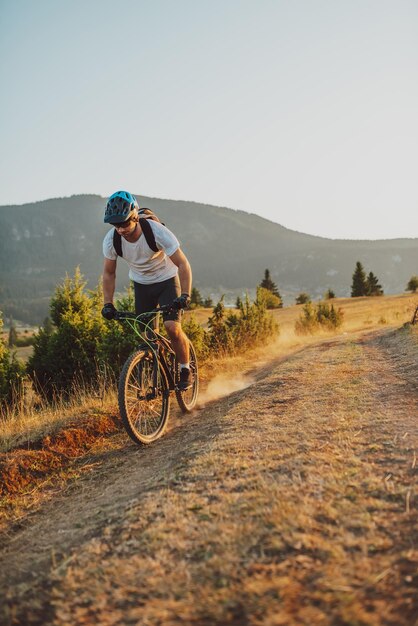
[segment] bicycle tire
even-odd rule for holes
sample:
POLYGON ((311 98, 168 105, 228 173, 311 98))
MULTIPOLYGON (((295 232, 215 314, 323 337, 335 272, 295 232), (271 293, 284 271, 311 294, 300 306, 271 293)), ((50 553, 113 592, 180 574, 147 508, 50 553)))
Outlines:
POLYGON ((126 431, 133 441, 138 444, 149 444, 161 437, 166 428, 168 420, 170 407, 170 398, 168 382, 165 373, 161 367, 156 356, 151 353, 142 350, 138 350, 127 359, 120 374, 118 390, 118 399, 121 418, 126 431))
MULTIPOLYGON (((199 388, 199 379, 197 358, 193 344, 189 341, 190 355, 190 368, 193 378, 193 383, 191 388, 185 391, 181 391, 176 388, 175 395, 180 408, 184 414, 192 411, 196 404, 199 388)), ((177 382, 179 379, 179 372, 177 372, 177 382)))

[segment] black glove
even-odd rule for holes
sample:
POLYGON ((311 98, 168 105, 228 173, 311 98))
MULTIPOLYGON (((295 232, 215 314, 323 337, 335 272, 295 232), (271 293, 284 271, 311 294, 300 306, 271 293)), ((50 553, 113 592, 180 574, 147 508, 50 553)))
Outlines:
POLYGON ((190 304, 191 299, 190 298, 189 294, 185 293, 183 293, 173 301, 172 305, 174 309, 187 309, 190 304))
POLYGON ((114 303, 106 303, 102 309, 101 313, 104 318, 108 320, 111 320, 115 318, 116 310, 116 309, 113 304, 114 303))

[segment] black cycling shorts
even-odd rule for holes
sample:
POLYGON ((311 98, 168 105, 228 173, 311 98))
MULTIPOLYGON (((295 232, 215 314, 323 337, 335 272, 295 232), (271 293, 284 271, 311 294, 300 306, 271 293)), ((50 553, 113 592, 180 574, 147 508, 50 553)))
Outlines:
MULTIPOLYGON (((161 282, 150 284, 141 284, 134 282, 135 306, 135 311, 137 315, 154 309, 159 305, 171 304, 175 298, 181 295, 181 289, 178 276, 176 276, 161 282)), ((174 311, 162 314, 164 321, 172 320, 173 321, 179 321, 181 316, 181 310, 174 310, 174 311)))

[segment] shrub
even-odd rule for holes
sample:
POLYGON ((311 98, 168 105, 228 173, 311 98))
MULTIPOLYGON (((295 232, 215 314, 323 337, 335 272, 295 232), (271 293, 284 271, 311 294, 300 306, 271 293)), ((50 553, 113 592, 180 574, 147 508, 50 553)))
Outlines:
POLYGON ((194 287, 193 287, 191 291, 191 298, 190 307, 193 308, 197 308, 203 306, 203 300, 201 295, 198 289, 194 287))
POLYGON ((295 323, 295 330, 297 334, 313 334, 318 329, 319 325, 316 315, 315 308, 311 302, 307 302, 303 307, 302 313, 299 319, 295 323))
POLYGON ((16 356, 8 350, 2 338, 3 321, 0 312, 0 413, 5 413, 12 408, 15 404, 19 402, 23 393, 23 387, 25 372, 23 364, 17 360, 16 356))
POLYGON ((9 348, 13 348, 12 347, 17 345, 18 336, 16 328, 12 322, 11 324, 8 337, 8 344, 9 348))
MULTIPOLYGON (((281 296, 276 285, 271 278, 269 269, 265 269, 264 277, 257 289, 261 288, 270 292, 274 296, 278 299, 279 303, 267 308, 279 308, 283 306, 283 304, 281 296)), ((278 301, 273 301, 276 302, 278 301)))
POLYGON ((225 354, 233 351, 233 339, 230 325, 226 323, 227 318, 225 313, 224 296, 222 296, 220 300, 213 309, 213 313, 208 320, 208 326, 209 330, 207 340, 208 353, 221 353, 225 354))
POLYGON ((408 282, 406 289, 406 291, 410 291, 414 293, 418 290, 418 276, 414 275, 415 276, 412 276, 408 282))
POLYGON ((19 347, 26 347, 34 344, 34 336, 28 334, 23 336, 18 334, 17 334, 14 346, 19 347))
MULTIPOLYGON (((100 284, 95 291, 86 292, 82 275, 77 269, 73 278, 67 276, 63 284, 58 286, 52 299, 50 308, 53 325, 48 318, 34 337, 34 351, 28 362, 28 371, 37 390, 48 400, 69 398, 74 388, 88 390, 110 377, 113 383, 126 359, 140 341, 135 331, 134 323, 107 321, 101 317, 102 299, 102 289, 100 284)), ((267 342, 278 330, 278 326, 268 313, 265 300, 260 296, 252 305, 247 298, 236 313, 226 313, 223 298, 216 305, 208 321, 209 330, 204 330, 197 322, 193 315, 183 326, 186 333, 194 343, 198 357, 202 359, 219 354, 233 354, 248 347, 267 342)), ((126 296, 115 302, 118 310, 134 311, 133 293, 131 289, 126 296)), ((164 327, 162 323, 159 330, 164 334, 164 327)))
POLYGON ((311 302, 311 299, 308 293, 303 292, 299 294, 295 300, 295 301, 297 305, 301 304, 305 304, 311 302))
POLYGON ((209 350, 207 333, 197 321, 193 313, 188 320, 189 321, 183 323, 183 329, 186 334, 193 344, 196 352, 197 358, 201 360, 208 356, 209 350))
POLYGON ((273 309, 280 308, 283 306, 281 298, 273 293, 273 292, 263 287, 258 286, 257 290, 257 294, 256 298, 258 302, 263 304, 267 309, 273 309))
POLYGON ((303 308, 302 314, 295 324, 295 332, 298 334, 313 334, 322 328, 330 330, 334 330, 341 326, 343 321, 343 311, 325 303, 320 303, 316 306, 309 302, 303 308))
MULTIPOLYGON (((134 330, 134 326, 127 322, 119 323, 112 321, 104 321, 105 327, 98 350, 98 360, 102 371, 111 372, 114 377, 118 375, 124 363, 135 346, 139 343, 139 339, 134 330)), ((135 309, 133 291, 132 287, 130 286, 125 296, 117 300, 115 305, 118 310, 133 312, 135 309)))
POLYGON ((343 313, 342 309, 335 309, 334 305, 328 305, 324 303, 319 303, 317 306, 317 318, 320 325, 331 330, 336 329, 342 325, 343 321, 343 313))
POLYGON ((254 303, 250 303, 248 296, 241 304, 237 313, 226 314, 222 297, 213 310, 213 314, 208 321, 209 330, 207 341, 209 354, 216 354, 220 352, 224 354, 234 354, 254 346, 265 344, 279 332, 279 326, 267 311, 263 297, 257 299, 254 303))
POLYGON ((53 399, 56 394, 69 396, 74 385, 85 387, 91 385, 97 380, 99 347, 106 329, 104 321, 100 314, 101 305, 100 288, 88 294, 84 292, 85 284, 78 268, 73 279, 67 276, 62 285, 58 286, 51 301, 50 310, 54 328, 51 332, 41 328, 34 340, 34 351, 28 362, 28 371, 38 391, 49 399, 53 399))

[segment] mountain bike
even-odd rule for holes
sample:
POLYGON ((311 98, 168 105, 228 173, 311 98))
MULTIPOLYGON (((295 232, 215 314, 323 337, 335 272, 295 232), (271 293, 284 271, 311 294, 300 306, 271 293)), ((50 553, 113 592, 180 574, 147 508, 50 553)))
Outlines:
POLYGON ((129 324, 139 338, 141 342, 136 350, 127 358, 120 375, 118 389, 118 400, 121 418, 128 435, 138 444, 148 444, 161 437, 167 426, 170 409, 170 397, 173 392, 183 413, 190 413, 196 404, 199 386, 198 365, 195 350, 190 340, 190 368, 193 379, 192 386, 185 391, 179 390, 180 368, 169 340, 158 332, 154 325, 154 321, 160 312, 172 310, 172 305, 165 305, 154 310, 138 315, 134 313, 120 311, 116 312, 115 319, 129 324))

